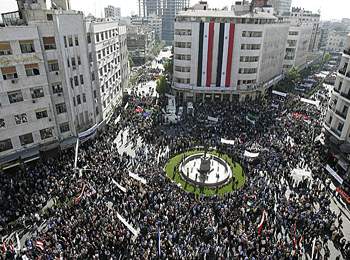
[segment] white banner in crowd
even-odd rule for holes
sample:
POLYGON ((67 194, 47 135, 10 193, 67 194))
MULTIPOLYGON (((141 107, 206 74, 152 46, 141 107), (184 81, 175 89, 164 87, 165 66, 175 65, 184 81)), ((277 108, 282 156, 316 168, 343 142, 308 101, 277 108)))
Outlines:
POLYGON ((133 173, 130 171, 129 172, 129 176, 140 182, 144 184, 148 183, 147 182, 144 178, 139 177, 138 175, 133 173))
POLYGON ((255 126, 255 121, 250 119, 247 115, 246 117, 246 120, 252 124, 254 124, 255 126))
POLYGON ((277 109, 279 108, 279 105, 277 104, 273 104, 275 103, 271 104, 271 107, 273 107, 277 109))
POLYGON ((214 117, 208 116, 208 120, 216 123, 220 120, 219 119, 214 117))
POLYGON ((303 102, 309 104, 314 105, 318 107, 320 102, 318 101, 311 100, 309 99, 301 98, 301 102, 303 102))
POLYGON ((140 231, 138 231, 129 224, 118 212, 117 214, 117 218, 132 232, 134 236, 138 236, 139 232, 140 231))
POLYGON ((246 150, 244 153, 244 155, 245 157, 256 158, 259 156, 259 153, 253 153, 246 150))
POLYGON ((326 168, 326 170, 341 184, 343 184, 343 179, 330 167, 327 163, 326 168))
POLYGON ((112 183, 116 185, 119 189, 125 193, 127 192, 125 191, 127 191, 125 187, 122 186, 118 183, 112 178, 112 183))
POLYGON ((229 140, 221 138, 221 143, 225 144, 234 145, 235 143, 235 141, 233 140, 229 140))
POLYGON ((273 94, 278 95, 284 97, 288 96, 287 95, 287 93, 277 91, 273 90, 272 93, 273 94))

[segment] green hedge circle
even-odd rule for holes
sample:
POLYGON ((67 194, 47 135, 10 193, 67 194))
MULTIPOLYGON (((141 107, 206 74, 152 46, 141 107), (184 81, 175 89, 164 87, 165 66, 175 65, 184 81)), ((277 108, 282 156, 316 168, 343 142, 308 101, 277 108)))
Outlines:
POLYGON ((208 188, 206 187, 202 188, 194 186, 184 180, 181 176, 179 172, 179 167, 184 156, 187 157, 191 155, 203 153, 205 150, 193 150, 184 152, 178 154, 169 159, 165 166, 165 170, 167 177, 178 184, 183 190, 197 194, 201 194, 210 196, 217 195, 223 195, 239 189, 243 187, 245 183, 245 175, 243 169, 239 163, 233 161, 231 157, 226 154, 221 154, 216 151, 210 151, 207 153, 217 156, 226 161, 226 162, 230 167, 234 176, 236 181, 238 181, 237 185, 230 182, 219 188, 208 188))

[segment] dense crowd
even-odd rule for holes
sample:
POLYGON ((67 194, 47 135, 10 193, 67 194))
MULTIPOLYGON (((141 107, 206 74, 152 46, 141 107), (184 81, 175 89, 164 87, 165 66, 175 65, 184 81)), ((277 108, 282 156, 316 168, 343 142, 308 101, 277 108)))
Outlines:
POLYGON ((119 108, 109 124, 95 138, 79 146, 78 169, 74 169, 74 150, 61 151, 58 157, 22 167, 15 175, 7 174, 0 179, 0 222, 2 235, 23 229, 30 229, 30 235, 20 250, 16 251, 16 238, 3 242, 3 256, 8 259, 16 258, 21 259, 52 259, 60 257, 66 259, 200 259, 296 259, 300 256, 314 254, 314 259, 330 259, 329 240, 344 259, 350 259, 350 241, 345 238, 342 232, 342 217, 331 210, 331 196, 327 174, 324 169, 324 150, 314 139, 321 133, 320 110, 302 103, 296 98, 268 97, 239 104, 232 102, 208 102, 195 104, 194 115, 185 115, 182 121, 175 125, 162 125, 160 100, 132 95, 127 109, 119 108), (227 154, 243 166, 247 183, 240 189, 222 196, 198 196, 184 191, 166 177, 163 168, 167 159, 176 153, 192 147, 207 145, 227 154), (294 179, 291 172, 296 168, 303 168, 312 172, 312 178, 294 179), (254 160, 244 157, 244 150, 260 151, 259 159, 254 160), (235 145, 225 145, 220 142, 221 138, 235 140, 235 145), (122 146, 131 148, 135 155, 119 152, 122 146), (120 215, 137 231, 135 235, 120 219, 120 215), (143 183, 129 176, 131 171, 148 182, 143 183), (218 118, 218 123, 208 123, 207 116, 218 118), (260 232, 257 227, 264 215, 265 221, 260 232), (55 205, 41 210, 50 199, 55 205), (137 107, 150 112, 146 114, 134 111, 137 107), (254 117, 254 122, 247 120, 247 115, 254 117), (43 223, 44 228, 38 228, 43 223))

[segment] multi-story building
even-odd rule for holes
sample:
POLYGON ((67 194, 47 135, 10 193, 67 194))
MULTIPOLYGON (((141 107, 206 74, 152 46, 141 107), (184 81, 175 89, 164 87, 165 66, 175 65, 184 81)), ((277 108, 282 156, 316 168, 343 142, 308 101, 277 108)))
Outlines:
POLYGON ((91 75, 92 75, 94 101, 98 104, 96 107, 96 112, 99 122, 108 121, 112 115, 116 106, 121 103, 124 88, 127 85, 125 77, 122 77, 122 72, 128 71, 127 64, 127 58, 125 54, 126 45, 125 42, 126 26, 119 26, 117 22, 109 21, 101 21, 99 22, 92 22, 86 23, 86 28, 89 47, 89 60, 92 67, 91 75), (97 113, 99 108, 101 108, 101 113, 97 113))
POLYGON ((335 52, 341 52, 344 48, 347 37, 347 32, 343 31, 333 31, 335 30, 328 32, 327 40, 325 48, 326 51, 335 52))
POLYGON ((119 7, 115 7, 110 5, 105 8, 104 7, 105 18, 110 18, 119 19, 121 16, 121 9, 119 7))
POLYGON ((139 66, 145 64, 152 51, 155 41, 155 36, 154 32, 146 27, 138 26, 129 26, 127 29, 127 46, 128 52, 135 66, 139 66))
POLYGON ((95 69, 96 63, 92 59, 95 49, 90 47, 91 37, 86 32, 84 17, 82 13, 69 10, 69 1, 53 0, 51 9, 44 0, 33 3, 29 0, 18 1, 19 11, 3 14, 3 21, 13 26, 0 27, 0 137, 0 165, 20 157, 24 159, 44 151, 56 148, 64 148, 74 143, 77 138, 91 132, 96 131, 97 127, 106 117, 99 114, 104 111, 103 104, 96 102, 96 98, 99 94, 99 89, 94 85, 95 69))
POLYGON ((292 2, 292 0, 269 0, 270 3, 274 9, 275 13, 279 15, 288 15, 290 11, 292 2))
POLYGON ((347 39, 341 60, 339 69, 333 91, 331 95, 329 106, 325 118, 324 127, 326 131, 326 139, 331 151, 337 159, 339 164, 347 174, 347 180, 350 177, 349 172, 350 152, 348 148, 350 143, 350 67, 350 35, 348 35, 347 39))
POLYGON ((138 4, 139 14, 140 17, 148 17, 152 15, 155 15, 161 17, 163 13, 163 1, 165 0, 138 0, 138 4))
POLYGON ((139 16, 144 17, 157 16, 162 19, 162 35, 161 40, 167 41, 167 44, 172 44, 174 35, 174 23, 175 17, 177 13, 185 8, 189 7, 189 0, 138 0, 139 10, 139 16))
POLYGON ((283 62, 288 32, 289 24, 269 13, 255 11, 251 13, 241 5, 232 11, 216 10, 190 10, 181 12, 176 16, 174 39, 174 76, 173 89, 181 100, 203 100, 207 99, 228 100, 238 99, 243 100, 247 97, 255 98, 258 94, 263 94, 267 88, 281 79, 283 62))
POLYGON ((311 25, 312 27, 312 32, 310 36, 310 41, 308 51, 311 52, 319 50, 320 32, 320 14, 318 13, 313 13, 313 12, 298 8, 293 7, 291 12, 289 16, 290 21, 292 26, 299 25, 311 25))
POLYGON ((309 47, 311 39, 310 37, 312 34, 313 29, 312 25, 308 24, 300 23, 302 24, 290 25, 288 34, 288 38, 286 47, 286 51, 283 66, 283 70, 288 70, 294 67, 301 69, 305 68, 307 64, 309 53, 309 47))
POLYGON ((135 16, 131 16, 131 25, 138 26, 148 27, 150 29, 154 31, 155 36, 157 40, 160 40, 161 39, 162 31, 162 19, 159 17, 155 15, 152 15, 148 17, 144 17, 133 15, 135 16))

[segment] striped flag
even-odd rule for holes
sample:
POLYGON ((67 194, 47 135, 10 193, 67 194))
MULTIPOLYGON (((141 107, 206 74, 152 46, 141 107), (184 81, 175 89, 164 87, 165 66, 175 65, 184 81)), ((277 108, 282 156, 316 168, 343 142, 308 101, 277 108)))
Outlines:
POLYGON ((303 252, 303 245, 302 244, 303 240, 303 236, 302 235, 299 241, 299 247, 300 253, 302 256, 303 252))
POLYGON ((267 218, 267 212, 264 210, 262 214, 261 220, 258 226, 258 235, 260 236, 263 226, 263 225, 265 222, 267 218))
POLYGON ((11 239, 9 242, 9 248, 11 253, 14 253, 15 249, 14 248, 13 242, 11 239))
POLYGON ((39 240, 37 240, 35 244, 36 248, 38 248, 42 251, 44 251, 44 245, 43 241, 39 240))
POLYGON ((7 248, 6 241, 3 241, 1 249, 2 249, 2 254, 6 254, 7 250, 7 248))
POLYGON ((74 198, 74 203, 77 204, 79 203, 84 193, 85 187, 86 186, 85 183, 80 194, 78 197, 74 198))

